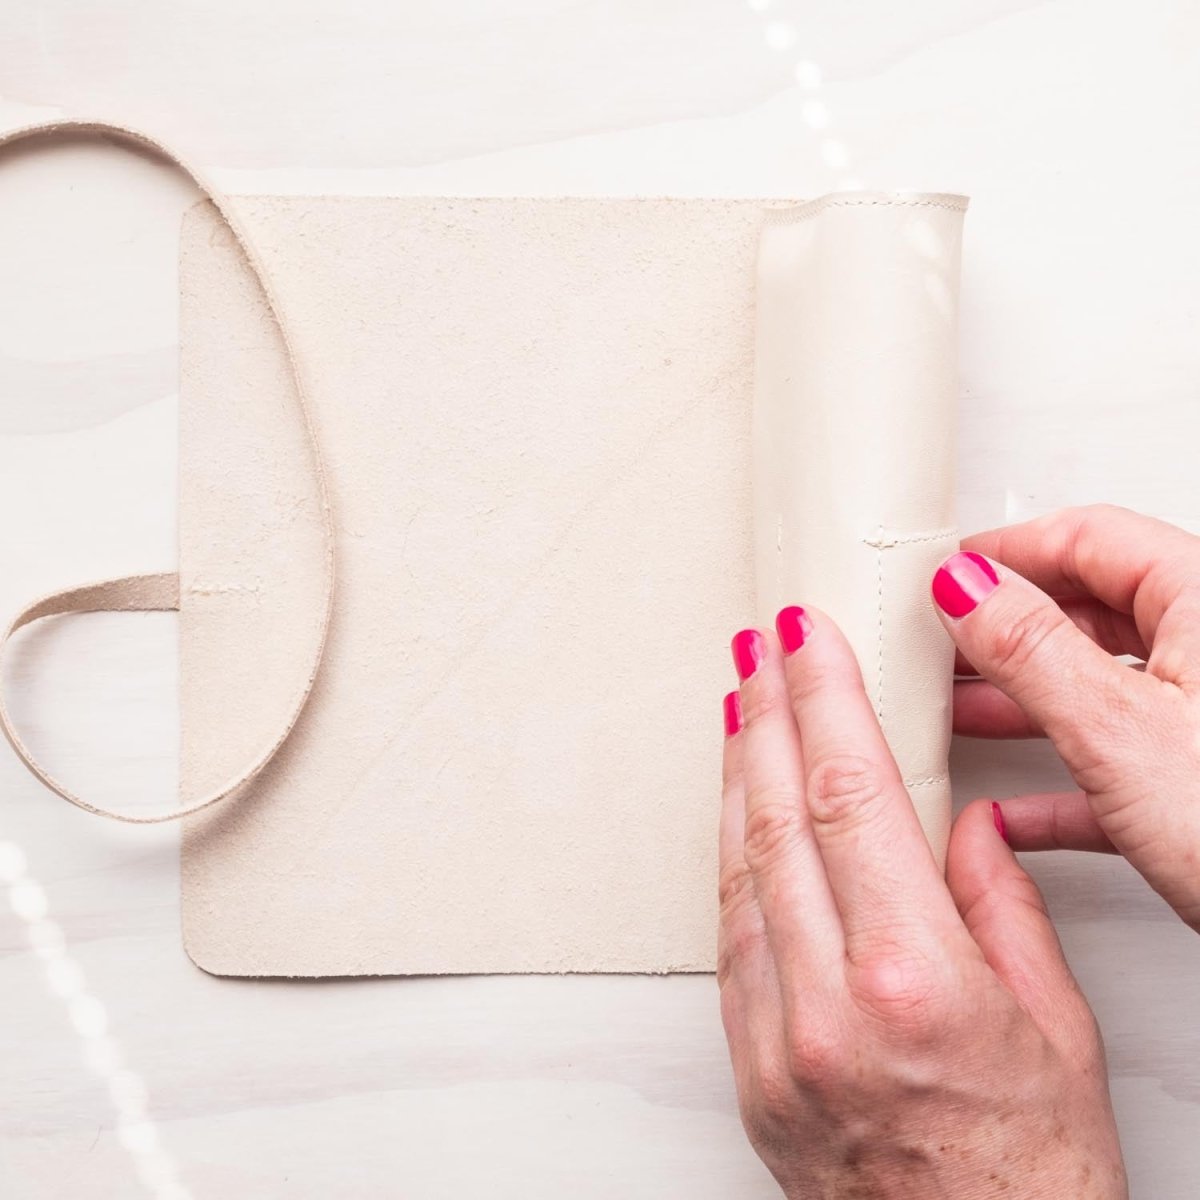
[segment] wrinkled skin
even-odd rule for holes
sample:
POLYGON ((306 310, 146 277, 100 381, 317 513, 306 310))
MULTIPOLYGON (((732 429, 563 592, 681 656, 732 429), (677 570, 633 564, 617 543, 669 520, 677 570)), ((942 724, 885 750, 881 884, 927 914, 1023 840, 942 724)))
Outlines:
POLYGON ((941 616, 960 650, 954 727, 972 737, 1050 737, 1080 790, 972 803, 953 825, 944 880, 926 845, 846 641, 828 616, 808 609, 804 642, 787 653, 772 630, 739 638, 741 728, 726 739, 721 840, 719 985, 742 1114, 750 1139, 789 1197, 1126 1197, 1127 1191, 1098 1028, 1066 964, 1038 889, 1012 851, 1060 848, 1123 854, 1193 929, 1200 923, 1200 538, 1122 509, 1098 507, 1067 512, 967 539, 963 548, 987 558, 993 577, 966 612, 941 616), (1118 655, 1144 660, 1132 669, 1118 655))

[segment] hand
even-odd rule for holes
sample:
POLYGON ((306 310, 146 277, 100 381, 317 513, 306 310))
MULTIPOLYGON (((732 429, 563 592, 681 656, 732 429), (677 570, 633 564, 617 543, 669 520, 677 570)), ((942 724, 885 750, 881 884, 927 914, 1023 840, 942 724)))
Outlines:
POLYGON ((973 536, 938 572, 933 586, 944 620, 962 655, 962 671, 976 670, 982 678, 955 682, 954 721, 958 733, 988 737, 1049 736, 1080 788, 1080 792, 1019 797, 1002 803, 1008 841, 1018 850, 1061 848, 1120 852, 1193 929, 1200 931, 1200 598, 1200 539, 1170 525, 1118 508, 1102 506, 1064 511, 1035 521, 973 536), (1113 655, 1132 655, 1145 661, 1144 671, 1119 663, 1113 655))
POLYGON ((742 1116, 752 1142, 791 1200, 829 1197, 1110 1198, 1127 1195, 1098 1029, 1066 963, 1037 889, 1002 839, 986 801, 969 806, 953 827, 946 885, 933 859, 869 701, 853 653, 834 623, 818 612, 786 608, 779 618, 780 635, 746 630, 733 640, 742 688, 727 698, 722 819, 718 980, 742 1116))

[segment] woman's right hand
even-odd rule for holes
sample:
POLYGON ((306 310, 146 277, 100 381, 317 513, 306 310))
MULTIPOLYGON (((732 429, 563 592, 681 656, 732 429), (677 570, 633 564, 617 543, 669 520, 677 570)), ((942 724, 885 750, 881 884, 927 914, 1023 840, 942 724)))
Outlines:
POLYGON ((1200 932, 1200 538, 1163 522, 1114 506, 1065 510, 1034 521, 977 534, 941 565, 933 581, 934 600, 960 653, 959 673, 977 672, 979 677, 955 682, 954 729, 963 735, 994 738, 1049 737, 1081 790, 1073 793, 1020 796, 1002 802, 1006 838, 1017 851, 1062 848, 1122 853, 1192 928, 1200 932), (1118 662, 1118 654, 1144 659, 1144 669, 1118 662))

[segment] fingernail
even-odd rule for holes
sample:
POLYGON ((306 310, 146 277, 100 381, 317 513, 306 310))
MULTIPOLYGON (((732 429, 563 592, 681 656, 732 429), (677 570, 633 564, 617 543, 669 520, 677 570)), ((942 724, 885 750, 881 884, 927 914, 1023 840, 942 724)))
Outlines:
POLYGON ((801 606, 788 606, 781 610, 776 617, 776 629, 785 653, 791 655, 805 643, 813 628, 812 620, 801 606))
POLYGON ((726 694, 723 701, 724 723, 726 737, 731 737, 738 733, 742 727, 742 717, 739 692, 734 691, 726 694))
POLYGON ((991 563, 981 555, 973 552, 959 552, 947 559, 935 573, 932 583, 933 599, 949 617, 959 618, 968 614, 998 586, 999 579, 991 563))
POLYGON ((1002 809, 998 803, 993 801, 991 804, 992 817, 995 828, 1003 840, 1008 844, 1005 822, 1002 809))
POLYGON ((754 674, 764 656, 765 646, 763 637, 757 630, 747 629, 737 633, 732 640, 731 645, 733 660, 739 679, 744 681, 754 674))

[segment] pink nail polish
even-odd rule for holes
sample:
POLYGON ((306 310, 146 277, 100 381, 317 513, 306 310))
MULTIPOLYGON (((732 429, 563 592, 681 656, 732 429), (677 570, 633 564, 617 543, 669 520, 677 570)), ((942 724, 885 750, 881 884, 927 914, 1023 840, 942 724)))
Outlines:
POLYGON ((731 645, 733 660, 739 679, 744 681, 754 674, 764 657, 765 645, 763 637, 757 630, 747 629, 737 633, 732 640, 731 645))
POLYGON ((1007 844, 1008 840, 1003 812, 1000 805, 993 801, 991 804, 991 812, 994 825, 998 833, 1007 844))
POLYGON ((781 610, 776 617, 776 629, 785 654, 791 655, 803 645, 812 631, 813 624, 811 619, 801 606, 788 606, 781 610))
POLYGON ((723 702, 724 724, 726 737, 732 737, 742 729, 742 717, 739 692, 734 691, 725 695, 723 702))
POLYGON ((999 579, 991 563, 981 555, 973 552, 959 552, 947 559, 935 573, 932 583, 933 598, 940 608, 952 618, 959 618, 968 614, 998 586, 999 579))

